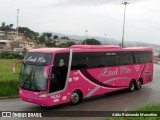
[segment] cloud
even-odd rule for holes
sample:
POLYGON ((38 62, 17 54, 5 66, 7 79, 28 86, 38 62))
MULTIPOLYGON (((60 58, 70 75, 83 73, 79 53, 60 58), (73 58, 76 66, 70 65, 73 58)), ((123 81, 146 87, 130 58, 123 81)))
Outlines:
POLYGON ((54 0, 51 6, 55 6, 59 7, 63 6, 67 6, 71 7, 76 6, 98 6, 108 4, 119 4, 125 1, 125 2, 134 3, 144 1, 149 1, 147 0, 54 0))

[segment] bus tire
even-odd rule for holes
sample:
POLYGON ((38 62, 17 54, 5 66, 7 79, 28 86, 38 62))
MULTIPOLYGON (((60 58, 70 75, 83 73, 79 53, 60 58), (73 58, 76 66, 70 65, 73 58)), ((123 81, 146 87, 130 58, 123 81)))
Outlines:
POLYGON ((79 90, 77 90, 72 93, 70 103, 73 105, 75 105, 81 102, 82 100, 82 92, 79 90))
POLYGON ((134 91, 136 86, 135 85, 135 81, 133 80, 131 80, 129 87, 129 91, 132 92, 134 91))
POLYGON ((142 82, 139 80, 138 80, 136 85, 136 89, 139 90, 142 88, 142 82))

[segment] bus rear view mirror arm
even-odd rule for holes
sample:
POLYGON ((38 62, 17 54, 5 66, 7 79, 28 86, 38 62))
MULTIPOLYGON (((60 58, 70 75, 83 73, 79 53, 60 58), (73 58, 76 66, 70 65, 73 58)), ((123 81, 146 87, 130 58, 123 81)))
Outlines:
POLYGON ((19 61, 12 64, 12 72, 15 74, 20 74, 20 72, 16 72, 17 63, 18 64, 22 64, 23 62, 24 61, 19 61))

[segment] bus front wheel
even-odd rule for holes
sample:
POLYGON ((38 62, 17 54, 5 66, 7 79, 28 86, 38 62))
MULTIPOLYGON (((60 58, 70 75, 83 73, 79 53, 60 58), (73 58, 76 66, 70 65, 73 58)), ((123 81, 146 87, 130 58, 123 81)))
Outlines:
POLYGON ((82 95, 81 91, 77 90, 73 92, 71 96, 71 101, 70 101, 72 105, 75 105, 81 102, 82 100, 82 95))
POLYGON ((135 81, 133 79, 130 83, 129 87, 129 91, 132 92, 135 90, 135 81))

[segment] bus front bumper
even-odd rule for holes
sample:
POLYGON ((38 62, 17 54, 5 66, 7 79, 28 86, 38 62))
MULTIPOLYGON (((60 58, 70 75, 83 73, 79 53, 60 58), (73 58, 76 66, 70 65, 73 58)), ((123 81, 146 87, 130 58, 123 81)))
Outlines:
POLYGON ((53 102, 52 101, 54 100, 49 97, 40 97, 42 98, 39 97, 40 93, 41 92, 36 92, 25 90, 20 88, 19 91, 19 97, 24 101, 32 103, 37 104, 41 106, 53 106, 53 102))

